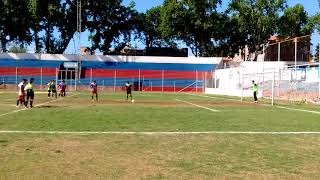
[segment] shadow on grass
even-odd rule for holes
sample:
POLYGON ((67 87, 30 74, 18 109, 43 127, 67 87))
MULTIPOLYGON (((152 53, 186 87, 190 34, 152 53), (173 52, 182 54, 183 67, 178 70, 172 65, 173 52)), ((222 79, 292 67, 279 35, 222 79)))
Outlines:
POLYGON ((64 108, 68 106, 54 106, 50 105, 46 105, 44 106, 39 106, 34 108, 38 108, 42 109, 41 108, 45 109, 49 109, 60 108, 64 108))

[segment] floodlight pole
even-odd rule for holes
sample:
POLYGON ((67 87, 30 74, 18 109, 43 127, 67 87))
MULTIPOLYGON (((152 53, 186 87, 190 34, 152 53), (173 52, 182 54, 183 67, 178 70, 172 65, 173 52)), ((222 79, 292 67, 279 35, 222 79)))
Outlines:
POLYGON ((278 42, 278 96, 280 96, 280 81, 281 75, 280 66, 281 52, 281 42, 278 42))
POLYGON ((297 72, 297 36, 294 41, 295 41, 295 77, 294 78, 296 79, 297 74, 296 76, 297 72))
POLYGON ((318 88, 319 86, 318 92, 319 94, 318 95, 320 99, 320 42, 319 44, 319 48, 318 49, 319 51, 318 64, 319 62, 318 67, 318 88))
POLYGON ((244 86, 244 74, 241 74, 241 102, 243 102, 244 86))
POLYGON ((318 47, 319 53, 318 51, 319 55, 318 60, 320 64, 320 42, 319 44, 319 49, 318 47))
POLYGON ((78 77, 79 75, 78 79, 80 82, 81 76, 81 66, 82 62, 81 64, 82 59, 81 52, 81 34, 82 30, 81 23, 82 19, 81 18, 81 10, 82 6, 81 4, 81 0, 77 0, 77 6, 76 4, 77 8, 77 31, 79 34, 79 51, 78 68, 78 77))
POLYGON ((265 64, 265 54, 266 46, 264 43, 263 48, 263 55, 262 70, 262 77, 263 75, 262 80, 263 84, 262 85, 262 96, 263 98, 264 90, 264 74, 265 70, 264 72, 265 66, 264 62, 265 64))
POLYGON ((273 107, 274 103, 274 96, 275 82, 275 70, 273 70, 273 74, 272 85, 272 90, 271 94, 272 92, 271 97, 271 104, 273 107))

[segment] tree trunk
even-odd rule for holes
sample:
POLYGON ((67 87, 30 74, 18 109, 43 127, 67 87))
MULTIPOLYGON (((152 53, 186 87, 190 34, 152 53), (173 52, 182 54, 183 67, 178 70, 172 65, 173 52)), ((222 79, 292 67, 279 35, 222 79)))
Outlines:
POLYGON ((52 49, 54 48, 50 47, 55 45, 51 44, 50 45, 51 33, 51 25, 50 20, 47 20, 47 23, 45 28, 46 34, 46 39, 45 37, 46 41, 45 40, 46 51, 49 55, 50 54, 52 53, 52 49))
POLYGON ((41 53, 41 47, 40 40, 38 34, 38 30, 37 26, 34 30, 34 34, 35 48, 35 53, 41 53))
POLYGON ((46 31, 46 52, 50 54, 50 30, 49 26, 47 26, 46 31))
POLYGON ((257 61, 259 54, 258 50, 256 50, 255 53, 254 61, 257 61))
POLYGON ((7 40, 4 38, 2 38, 1 41, 1 46, 2 52, 7 52, 6 45, 7 47, 7 40))

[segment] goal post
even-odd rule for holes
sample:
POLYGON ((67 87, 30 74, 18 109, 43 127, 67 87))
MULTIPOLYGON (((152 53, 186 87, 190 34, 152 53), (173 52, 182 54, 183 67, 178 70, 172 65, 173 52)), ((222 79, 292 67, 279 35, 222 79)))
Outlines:
POLYGON ((78 71, 76 70, 64 70, 56 69, 56 83, 58 84, 64 80, 67 86, 69 92, 70 91, 77 91, 77 87, 79 82, 78 81, 78 71))
POLYGON ((254 82, 258 87, 258 91, 257 95, 259 99, 263 99, 268 103, 273 104, 274 97, 275 95, 276 75, 276 71, 274 70, 269 70, 262 73, 255 73, 241 74, 241 100, 242 102, 246 100, 254 101, 253 100, 253 93, 252 86, 253 86, 252 82, 254 81, 254 82))
POLYGON ((258 94, 264 101, 273 105, 276 104, 309 103, 320 103, 320 63, 308 63, 310 64, 290 65, 286 65, 281 68, 277 68, 266 70, 262 73, 257 73, 241 74, 241 101, 252 96, 252 91, 251 89, 252 85, 251 81, 255 81, 259 88, 258 94))

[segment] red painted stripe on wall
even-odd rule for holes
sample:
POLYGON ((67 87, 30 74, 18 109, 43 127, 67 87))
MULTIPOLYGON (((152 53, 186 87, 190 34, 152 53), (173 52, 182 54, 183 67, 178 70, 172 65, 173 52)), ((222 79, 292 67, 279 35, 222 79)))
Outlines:
POLYGON ((147 78, 161 79, 163 77, 166 79, 197 79, 202 80, 207 78, 205 77, 209 77, 210 73, 209 72, 199 71, 198 73, 195 71, 162 71, 164 72, 157 70, 141 70, 139 75, 139 70, 112 70, 94 69, 91 71, 91 69, 86 69, 85 72, 86 77, 91 77, 91 73, 93 77, 100 78, 114 78, 115 76, 118 78, 138 78, 140 74, 140 79, 147 78))
POLYGON ((16 68, 8 67, 4 67, 6 68, 0 68, 0 75, 16 75, 16 68))
MULTIPOLYGON (((196 88, 194 87, 182 88, 184 87, 160 87, 156 86, 158 87, 144 87, 143 86, 142 91, 152 92, 150 91, 155 92, 162 92, 162 90, 165 92, 204 92, 204 89, 201 87, 196 88)), ((120 87, 121 90, 124 91, 125 91, 125 88, 124 87, 120 87)), ((111 88, 115 88, 113 87, 108 87, 111 88)))
MULTIPOLYGON (((204 89, 202 88, 197 88, 193 87, 185 88, 177 87, 179 88, 171 87, 163 87, 163 91, 166 92, 181 92, 179 91, 184 92, 204 92, 204 89)), ((153 91, 160 92, 162 91, 162 87, 145 87, 144 86, 143 91, 153 91)))
POLYGON ((16 76, 14 75, 23 76, 55 76, 56 74, 56 69, 54 68, 42 68, 42 71, 41 68, 19 68, 11 67, 7 67, 5 68, 0 68, 0 75, 5 75, 16 76))
MULTIPOLYGON (((163 77, 166 79, 194 79, 198 78, 198 80, 202 80, 210 77, 211 73, 209 72, 199 71, 198 73, 195 71, 164 71, 162 75, 162 70, 140 70, 140 79, 147 78, 161 79, 163 77)), ((85 77, 90 77, 92 72, 93 78, 114 78, 115 76, 118 78, 139 78, 139 70, 115 70, 97 69, 93 69, 91 72, 91 69, 85 69, 85 77)), ((55 68, 42 68, 42 73, 40 68, 20 68, 10 67, 6 67, 4 68, 0 68, 0 75, 10 75, 15 76, 17 70, 18 76, 41 76, 41 74, 44 76, 55 76, 56 70, 55 68)))

